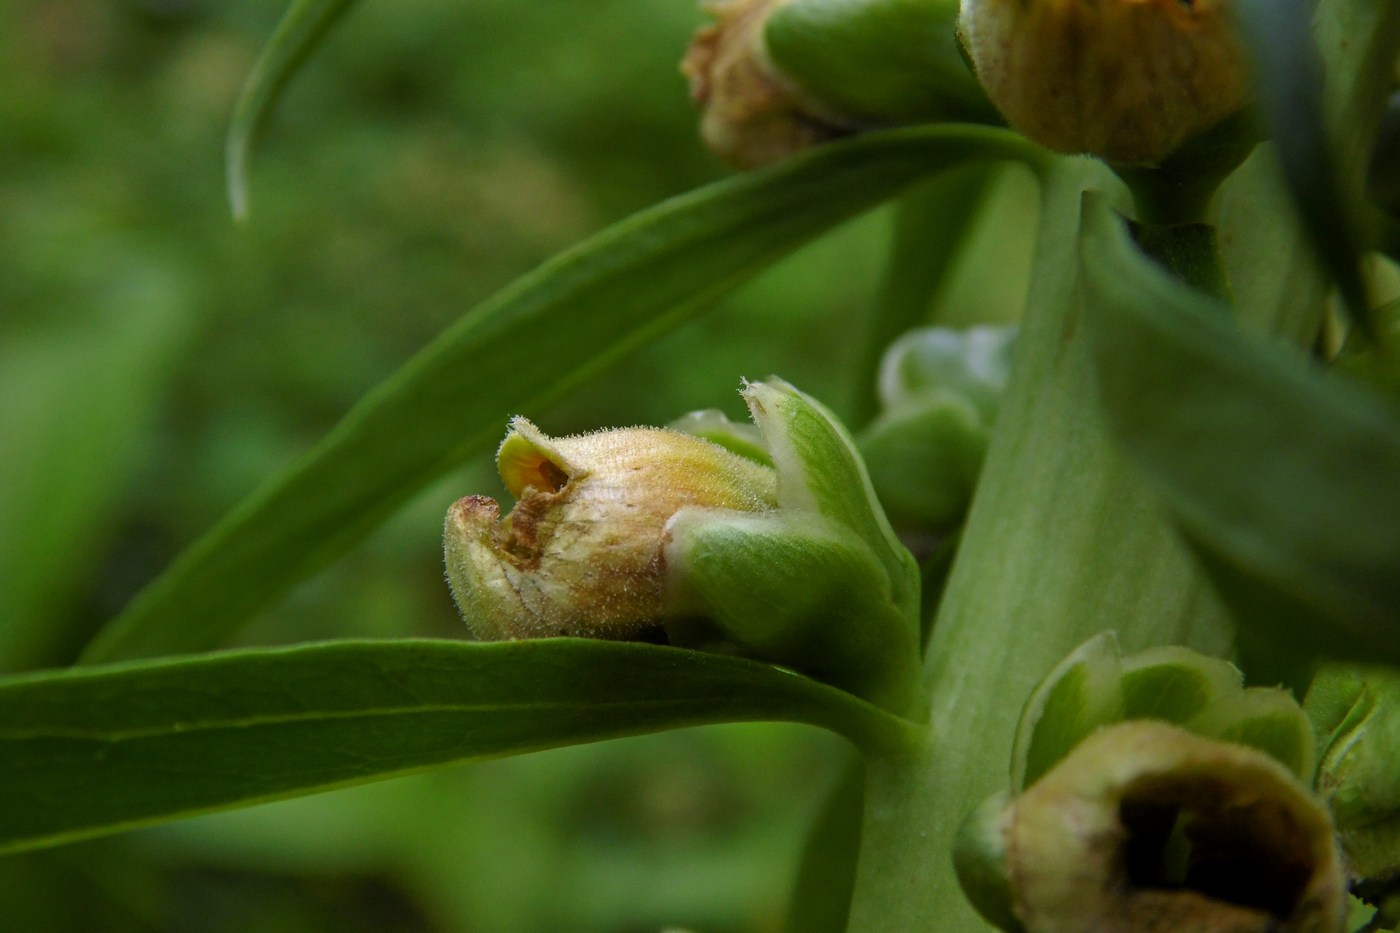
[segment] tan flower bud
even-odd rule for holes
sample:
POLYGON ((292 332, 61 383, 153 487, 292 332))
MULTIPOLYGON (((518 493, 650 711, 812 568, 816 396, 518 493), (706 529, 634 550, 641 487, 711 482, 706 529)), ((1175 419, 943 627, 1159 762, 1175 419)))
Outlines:
POLYGON ((1223 0, 963 0, 960 30, 984 88, 1012 126, 1031 139, 1059 152, 1095 154, 1110 161, 1133 164, 1157 164, 1186 142, 1242 108, 1247 98, 1247 66, 1244 51, 1232 32, 1223 0))
POLYGON ((481 495, 459 499, 448 512, 445 533, 447 572, 454 596, 473 632, 483 640, 567 635, 624 639, 644 636, 667 616, 661 543, 665 524, 680 508, 698 506, 741 511, 763 511, 775 503, 775 472, 699 438, 664 429, 633 428, 551 439, 524 418, 516 418, 497 455, 499 475, 518 503, 502 521, 497 502, 481 495))
POLYGON ((841 129, 811 111, 773 65, 764 48, 763 29, 770 11, 788 0, 731 0, 710 6, 716 23, 698 30, 680 66, 690 82, 691 95, 701 110, 700 133, 707 146, 722 158, 739 168, 749 168, 771 163, 842 134, 841 129))
POLYGON ((1017 915, 1030 933, 1151 933, 1336 933, 1345 915, 1346 892, 1331 823, 1325 809, 1283 765, 1253 748, 1211 740, 1163 723, 1133 720, 1096 731, 1016 800, 1005 833, 1007 867, 1017 915))

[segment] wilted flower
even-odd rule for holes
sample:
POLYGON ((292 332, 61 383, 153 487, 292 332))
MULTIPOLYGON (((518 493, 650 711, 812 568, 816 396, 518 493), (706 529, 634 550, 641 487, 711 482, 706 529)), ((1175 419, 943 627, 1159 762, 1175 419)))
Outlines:
POLYGON ((1137 721, 1110 726, 1094 734, 1016 800, 1005 836, 1015 913, 1032 933, 1067 933, 1088 930, 1128 933, 1154 929, 1211 933, 1335 933, 1346 911, 1345 885, 1328 813, 1290 771, 1266 754, 1244 746, 1210 740, 1164 723, 1137 721))
POLYGON ((1346 889, 1331 822, 1324 807, 1286 767, 1253 747, 1207 739, 1166 723, 1140 720, 1100 728, 1010 804, 1004 795, 988 800, 961 828, 956 852, 960 882, 985 918, 1013 933, 1138 933, 1159 930, 1181 933, 1336 933, 1346 913, 1346 889))
POLYGON ((1312 727, 1299 705, 1283 690, 1243 686, 1239 671, 1225 661, 1169 645, 1122 657, 1114 637, 1106 633, 1086 641, 1054 668, 1028 699, 1017 730, 1008 790, 986 801, 962 824, 954 854, 959 879, 970 901, 987 920, 1012 933, 1134 933, 1148 929, 1198 933, 1336 933, 1347 906, 1341 860, 1328 810, 1309 790, 1316 761, 1312 727))

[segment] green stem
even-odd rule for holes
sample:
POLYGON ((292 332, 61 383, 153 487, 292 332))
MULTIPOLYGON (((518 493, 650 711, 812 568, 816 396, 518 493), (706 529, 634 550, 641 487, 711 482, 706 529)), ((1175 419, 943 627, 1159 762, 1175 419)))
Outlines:
POLYGON ((1077 239, 1080 194, 1089 186, 1114 186, 1104 168, 1086 160, 1064 160, 1046 181, 1036 272, 1015 368, 964 536, 932 635, 927 672, 932 712, 924 745, 913 755, 891 754, 869 760, 865 834, 850 927, 851 933, 938 929, 940 933, 987 928, 961 895, 952 867, 951 850, 958 823, 979 801, 1006 787, 1014 727, 1021 705, 1039 678, 1075 646, 1104 629, 1117 629, 1126 651, 1167 643, 1187 644, 1218 655, 1230 648, 1230 628, 1189 557, 1141 484, 1110 447, 1099 422, 1090 357, 1078 326, 1077 239))

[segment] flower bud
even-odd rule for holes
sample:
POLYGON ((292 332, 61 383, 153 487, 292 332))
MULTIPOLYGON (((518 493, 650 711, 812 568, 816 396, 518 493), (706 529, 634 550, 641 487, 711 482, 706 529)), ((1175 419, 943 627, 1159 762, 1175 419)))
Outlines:
POLYGON ((1138 721, 1109 726, 1093 734, 1017 799, 1006 822, 1005 847, 1014 912, 1029 933, 1137 933, 1146 929, 1217 933, 1337 933, 1346 914, 1346 892, 1328 813, 1293 774, 1269 756, 1245 746, 1206 739, 1165 723, 1138 721))
POLYGON ((962 519, 971 501, 1009 370, 1016 327, 977 327, 962 331, 949 328, 926 328, 911 332, 893 343, 883 358, 880 375, 881 414, 860 436, 859 443, 875 489, 893 525, 908 534, 946 531, 962 519))
POLYGON ((860 130, 934 121, 995 122, 995 111, 960 54, 956 38, 957 0, 733 0, 712 6, 717 23, 698 31, 681 67, 690 79, 692 95, 702 110, 701 133, 708 146, 739 168, 767 164, 822 141, 860 130))
POLYGON ((1157 164, 1189 141, 1241 109, 1246 104, 1248 68, 1244 50, 1234 35, 1223 0, 963 0, 960 30, 982 84, 1011 126, 1038 143, 1060 152, 1094 154, 1114 163, 1157 164))
POLYGON ((1013 933, 1069 933, 1075 931, 1191 930, 1206 933, 1335 933, 1347 907, 1340 860, 1326 808, 1308 792, 1315 763, 1313 729, 1299 706, 1284 691, 1243 687, 1240 672, 1224 661, 1169 645, 1122 658, 1111 632, 1083 644, 1052 670, 1027 701, 1015 737, 1009 793, 987 801, 963 823, 955 852, 955 864, 967 897, 987 920, 1013 933))
POLYGON ((790 666, 892 710, 906 714, 919 697, 918 568, 883 518, 853 442, 828 410, 784 382, 747 384, 743 392, 760 433, 754 434, 712 412, 689 416, 679 422, 717 442, 672 430, 639 428, 552 439, 518 417, 498 454, 499 473, 518 504, 502 521, 495 501, 477 495, 459 500, 448 513, 445 548, 449 582, 463 615, 480 639, 568 636, 664 640, 679 646, 731 650, 790 666))
POLYGON ((774 505, 776 478, 772 470, 696 437, 664 429, 637 428, 550 439, 524 418, 516 418, 497 455, 498 469, 506 488, 519 501, 502 521, 497 502, 479 495, 458 500, 448 513, 445 535, 446 564, 454 598, 476 636, 485 640, 566 635, 628 639, 657 629, 669 613, 663 593, 662 531, 667 521, 683 507, 700 506, 742 512, 759 512, 774 505))
POLYGON ((774 162, 842 134, 842 129, 806 109, 768 59, 761 36, 768 13, 784 0, 730 0, 712 7, 717 22, 698 31, 681 64, 682 71, 690 81, 691 96, 701 111, 700 135, 710 149, 737 168, 750 168, 774 162))

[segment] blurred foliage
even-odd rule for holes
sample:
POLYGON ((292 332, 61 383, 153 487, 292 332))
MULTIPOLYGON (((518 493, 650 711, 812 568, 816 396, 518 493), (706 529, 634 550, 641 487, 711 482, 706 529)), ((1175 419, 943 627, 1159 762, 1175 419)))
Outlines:
MULTIPOLYGON (((223 198, 222 136, 236 91, 283 8, 279 0, 15 0, 0 6, 0 423, 0 670, 65 665, 92 632, 235 502, 323 434, 352 403, 467 308, 553 252, 647 205, 720 176, 721 167, 700 148, 676 62, 701 16, 691 4, 606 0, 584 5, 409 1, 358 7, 289 90, 253 170, 251 220, 235 227, 223 198)), ((0 915, 28 930, 263 930, 642 931, 682 922, 711 932, 779 929, 803 834, 841 763, 838 741, 796 727, 751 726, 681 732, 458 769, 0 861, 0 915)), ((780 373, 842 411, 851 403, 861 315, 879 277, 886 216, 859 221, 792 258, 703 320, 641 353, 553 412, 525 412, 554 434, 611 424, 662 423, 689 409, 719 406, 739 417, 738 379, 780 373)), ((440 522, 448 502, 465 492, 502 493, 486 459, 433 488, 351 555, 263 615, 243 636, 251 644, 353 636, 465 636, 441 577, 440 522)), ((936 299, 951 322, 1012 318, 1025 288, 1005 257, 1029 253, 1028 182, 1016 176, 1002 186, 1006 210, 977 240, 999 250, 998 262, 967 265, 936 299)))

